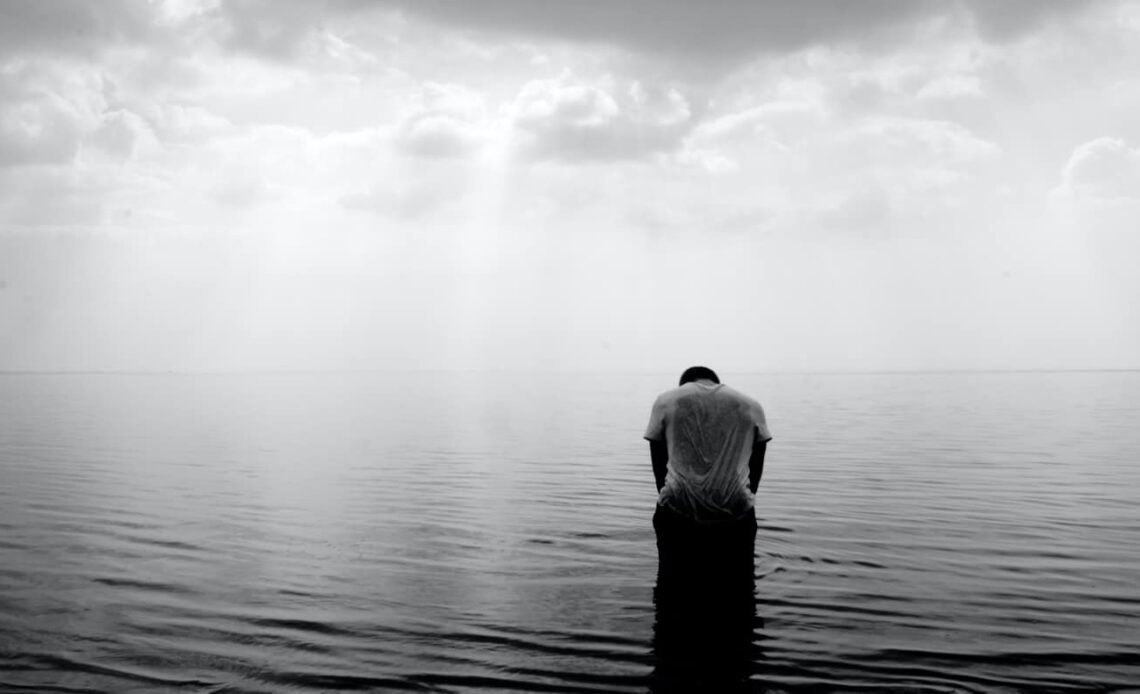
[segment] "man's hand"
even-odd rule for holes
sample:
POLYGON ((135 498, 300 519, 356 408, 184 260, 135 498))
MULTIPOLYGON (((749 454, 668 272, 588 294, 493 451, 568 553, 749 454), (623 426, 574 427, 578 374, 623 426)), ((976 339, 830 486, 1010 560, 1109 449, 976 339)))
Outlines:
POLYGON ((665 441, 660 441, 650 440, 650 449, 653 471, 658 493, 664 485, 667 471, 668 455, 668 449, 665 441))

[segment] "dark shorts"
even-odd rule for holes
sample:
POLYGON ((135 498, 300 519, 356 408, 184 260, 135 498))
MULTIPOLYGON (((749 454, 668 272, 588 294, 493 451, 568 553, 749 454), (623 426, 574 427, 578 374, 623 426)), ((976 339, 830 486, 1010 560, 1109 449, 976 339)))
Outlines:
POLYGON ((713 522, 698 522, 681 515, 662 505, 658 505, 653 518, 653 524, 659 539, 663 536, 679 540, 689 539, 715 542, 723 540, 744 539, 751 540, 756 534, 756 517, 754 509, 750 509, 745 515, 739 518, 713 522))
POLYGON ((696 523, 659 505, 654 517, 658 552, 658 581, 656 595, 659 607, 672 605, 672 611, 682 613, 692 610, 711 610, 710 614, 732 612, 736 609, 721 605, 723 601, 733 602, 738 595, 746 602, 754 587, 756 519, 753 511, 739 519, 714 524, 696 523))
POLYGON ((716 568, 731 570, 738 564, 752 566, 754 546, 757 529, 755 512, 751 511, 741 518, 714 523, 697 523, 662 506, 658 506, 653 518, 661 570, 685 572, 696 567, 716 568))

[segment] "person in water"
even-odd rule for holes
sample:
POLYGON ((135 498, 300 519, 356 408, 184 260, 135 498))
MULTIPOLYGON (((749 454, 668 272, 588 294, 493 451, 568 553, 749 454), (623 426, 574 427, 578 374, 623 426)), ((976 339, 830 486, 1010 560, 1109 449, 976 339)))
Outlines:
POLYGON ((756 612, 754 548, 757 526, 753 500, 762 474, 767 444, 771 437, 762 407, 753 399, 719 382, 716 373, 705 367, 691 367, 682 374, 679 387, 657 397, 645 435, 649 442, 659 501, 653 518, 659 557, 657 583, 653 592, 656 617, 653 638, 654 667, 648 687, 655 694, 696 691, 732 693, 754 691, 751 682, 764 655, 753 634, 764 627, 756 612))
POLYGON ((679 386, 658 396, 654 402, 644 438, 648 440, 658 495, 654 524, 660 534, 663 527, 685 529, 741 528, 755 534, 754 496, 762 475, 767 444, 772 439, 762 406, 754 399, 720 382, 715 372, 704 366, 695 366, 683 371, 679 386))

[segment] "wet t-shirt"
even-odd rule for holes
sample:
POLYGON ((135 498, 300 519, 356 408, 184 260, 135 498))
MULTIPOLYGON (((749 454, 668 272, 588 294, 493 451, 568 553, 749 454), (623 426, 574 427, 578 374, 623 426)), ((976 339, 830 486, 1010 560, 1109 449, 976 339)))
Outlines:
POLYGON ((660 395, 655 401, 644 437, 650 441, 666 441, 668 453, 667 475, 657 503, 681 515, 700 521, 712 521, 739 518, 753 508, 754 496, 749 488, 749 462, 754 441, 771 439, 763 409, 757 401, 725 385, 702 380, 688 383, 660 395))

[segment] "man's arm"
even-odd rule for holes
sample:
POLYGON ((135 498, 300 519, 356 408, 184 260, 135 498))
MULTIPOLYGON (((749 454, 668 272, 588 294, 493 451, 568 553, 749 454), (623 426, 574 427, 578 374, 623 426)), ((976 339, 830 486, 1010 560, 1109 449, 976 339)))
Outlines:
POLYGON ((658 493, 664 485, 667 471, 668 455, 668 448, 665 440, 649 440, 653 472, 658 493))
POLYGON ((749 464, 749 478, 751 491, 755 494, 763 473, 764 462, 768 440, 760 440, 758 429, 756 432, 749 464))

